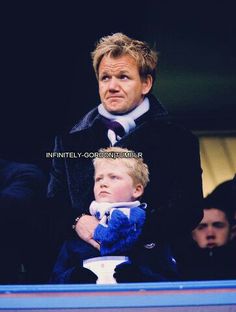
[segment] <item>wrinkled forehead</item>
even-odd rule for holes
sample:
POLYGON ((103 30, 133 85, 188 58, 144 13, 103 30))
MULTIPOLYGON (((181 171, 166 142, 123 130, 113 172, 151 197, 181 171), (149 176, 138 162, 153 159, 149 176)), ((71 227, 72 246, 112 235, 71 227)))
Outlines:
POLYGON ((138 71, 138 65, 135 59, 131 56, 127 54, 126 54, 115 57, 114 57, 110 55, 106 55, 102 58, 98 68, 98 72, 100 73, 104 71, 120 71, 125 70, 129 71, 130 70, 134 70, 134 69, 138 71))

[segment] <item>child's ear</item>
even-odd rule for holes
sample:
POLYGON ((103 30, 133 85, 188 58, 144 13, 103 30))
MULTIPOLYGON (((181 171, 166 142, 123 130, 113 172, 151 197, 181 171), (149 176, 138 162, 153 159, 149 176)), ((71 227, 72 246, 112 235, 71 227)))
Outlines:
POLYGON ((144 192, 144 188, 142 184, 137 184, 136 186, 135 184, 133 195, 134 198, 136 199, 142 196, 143 192, 144 192))

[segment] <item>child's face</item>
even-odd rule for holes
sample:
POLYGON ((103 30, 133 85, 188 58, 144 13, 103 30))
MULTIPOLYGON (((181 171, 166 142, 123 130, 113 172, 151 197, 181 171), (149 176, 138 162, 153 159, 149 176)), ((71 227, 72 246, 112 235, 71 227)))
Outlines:
POLYGON ((111 161, 99 161, 96 165, 95 172, 94 194, 96 202, 127 202, 135 200, 142 195, 143 191, 143 186, 140 184, 134 185, 133 181, 128 173, 128 169, 122 162, 118 160, 111 161))

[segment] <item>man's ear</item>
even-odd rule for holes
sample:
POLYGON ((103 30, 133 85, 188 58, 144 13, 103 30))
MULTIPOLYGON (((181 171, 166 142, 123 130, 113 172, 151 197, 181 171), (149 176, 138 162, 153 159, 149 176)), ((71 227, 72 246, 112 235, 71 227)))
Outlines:
POLYGON ((144 189, 143 185, 139 183, 137 185, 136 184, 134 188, 133 195, 134 199, 137 199, 143 195, 144 189))
POLYGON ((143 78, 142 85, 142 91, 143 95, 149 94, 148 93, 151 89, 152 88, 153 80, 152 76, 149 74, 144 80, 143 78))

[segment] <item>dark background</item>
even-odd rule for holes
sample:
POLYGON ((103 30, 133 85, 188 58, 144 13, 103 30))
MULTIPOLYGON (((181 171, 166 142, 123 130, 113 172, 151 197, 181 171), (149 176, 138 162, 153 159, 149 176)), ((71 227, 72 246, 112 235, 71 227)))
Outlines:
POLYGON ((194 131, 231 131, 236 129, 235 86, 236 78, 235 11, 230 1, 188 1, 190 2, 154 1, 45 1, 9 1, 1 2, 1 112, 0 128, 1 138, 1 157, 18 161, 36 163, 46 169, 50 164, 45 158, 45 152, 53 150, 53 141, 55 135, 72 127, 82 115, 98 103, 97 85, 90 58, 90 53, 94 48, 95 42, 102 36, 121 31, 134 38, 147 41, 160 52, 157 81, 153 91, 168 109, 175 120, 184 124, 194 131))

